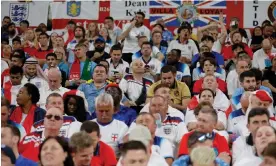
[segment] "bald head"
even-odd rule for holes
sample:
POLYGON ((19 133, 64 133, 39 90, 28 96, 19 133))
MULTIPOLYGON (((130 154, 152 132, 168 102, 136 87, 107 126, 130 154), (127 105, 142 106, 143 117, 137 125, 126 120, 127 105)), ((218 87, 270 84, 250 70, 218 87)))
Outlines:
POLYGON ((144 74, 145 71, 144 66, 144 62, 143 64, 142 60, 138 59, 135 59, 133 62, 132 60, 131 67, 133 73, 137 73, 144 74))
POLYGON ((272 48, 272 44, 270 40, 268 39, 264 39, 262 42, 262 47, 265 53, 268 54, 269 54, 272 48))
POLYGON ((61 74, 60 70, 56 68, 51 68, 48 73, 48 80, 49 86, 51 90, 56 90, 61 87, 61 80, 62 82, 61 74))
POLYGON ((247 109, 249 105, 249 97, 251 93, 248 91, 246 91, 246 93, 245 91, 241 97, 240 102, 243 109, 243 110, 247 110, 247 109))

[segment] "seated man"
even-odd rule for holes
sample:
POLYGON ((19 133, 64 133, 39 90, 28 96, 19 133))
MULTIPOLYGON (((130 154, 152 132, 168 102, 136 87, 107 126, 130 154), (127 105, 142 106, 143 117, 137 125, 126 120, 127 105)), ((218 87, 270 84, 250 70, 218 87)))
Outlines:
POLYGON ((147 92, 147 102, 153 97, 154 93, 154 89, 157 85, 162 84, 167 84, 170 88, 170 94, 172 102, 171 104, 169 105, 181 111, 187 110, 186 109, 191 97, 191 94, 189 89, 187 85, 184 83, 176 80, 176 74, 177 72, 175 67, 171 66, 163 66, 161 70, 161 80, 157 82, 150 86, 149 90, 147 92))
POLYGON ((97 98, 96 97, 95 104, 97 119, 91 120, 98 124, 100 128, 101 138, 102 141, 112 147, 117 157, 118 155, 119 157, 119 145, 123 142, 123 138, 128 130, 128 126, 123 122, 116 119, 113 119, 114 109, 114 105, 113 99, 111 95, 107 93, 102 93, 97 98))

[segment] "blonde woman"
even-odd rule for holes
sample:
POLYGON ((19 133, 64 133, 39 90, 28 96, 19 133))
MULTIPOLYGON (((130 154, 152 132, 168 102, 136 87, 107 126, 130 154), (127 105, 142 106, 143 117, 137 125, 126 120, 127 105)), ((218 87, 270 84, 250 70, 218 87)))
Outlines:
POLYGON ((89 23, 87 32, 86 33, 86 39, 91 40, 92 40, 96 39, 99 35, 99 31, 98 24, 96 22, 93 22, 89 23))

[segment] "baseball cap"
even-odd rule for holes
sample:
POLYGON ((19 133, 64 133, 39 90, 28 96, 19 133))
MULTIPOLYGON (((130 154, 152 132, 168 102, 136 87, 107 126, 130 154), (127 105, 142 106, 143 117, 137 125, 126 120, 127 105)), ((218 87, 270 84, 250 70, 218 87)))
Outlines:
POLYGON ((6 156, 10 158, 12 164, 15 164, 16 160, 15 154, 14 154, 13 150, 9 147, 3 144, 1 144, 1 150, 6 156))
POLYGON ((105 39, 102 37, 98 37, 95 41, 96 44, 98 42, 105 43, 105 39))
POLYGON ((152 139, 151 134, 148 128, 144 126, 140 125, 136 125, 138 126, 134 126, 136 127, 130 131, 129 136, 129 141, 133 140, 142 142, 145 146, 148 146, 150 142, 152 139))
POLYGON ((266 91, 262 90, 257 90, 255 94, 257 98, 258 97, 261 101, 267 101, 271 103, 273 102, 272 98, 270 96, 266 91))

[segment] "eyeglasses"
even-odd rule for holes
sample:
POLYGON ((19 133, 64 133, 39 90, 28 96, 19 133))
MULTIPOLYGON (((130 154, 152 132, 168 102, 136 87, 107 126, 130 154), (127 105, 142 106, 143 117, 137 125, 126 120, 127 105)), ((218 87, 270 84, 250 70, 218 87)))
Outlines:
POLYGON ((63 119, 61 118, 63 117, 61 117, 57 115, 55 115, 49 114, 44 116, 48 119, 52 119, 53 116, 54 118, 54 119, 58 121, 63 119))
POLYGON ((207 134, 200 136, 198 139, 199 142, 203 142, 207 140, 208 139, 213 139, 213 134, 211 133, 207 133, 207 134))

